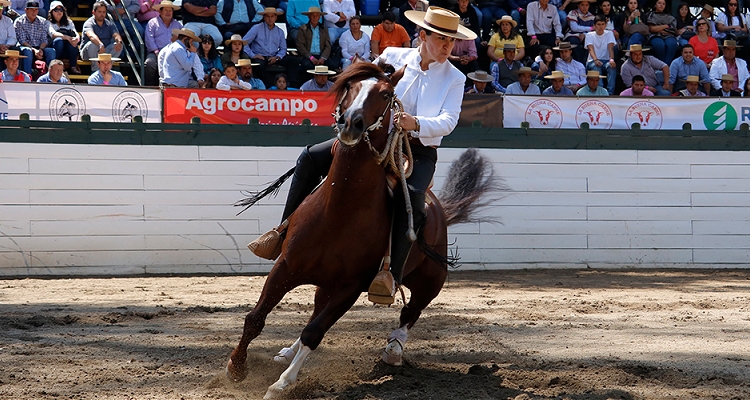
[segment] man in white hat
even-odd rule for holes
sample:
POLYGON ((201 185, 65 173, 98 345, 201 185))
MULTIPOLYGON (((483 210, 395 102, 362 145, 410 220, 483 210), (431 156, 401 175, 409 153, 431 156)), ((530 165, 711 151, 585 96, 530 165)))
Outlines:
POLYGON ((562 72, 565 76, 565 86, 573 92, 577 92, 582 87, 586 84, 586 69, 584 65, 572 58, 572 50, 577 46, 571 44, 568 42, 561 42, 558 46, 553 48, 553 50, 559 51, 560 56, 556 61, 556 70, 562 72))
POLYGON ((0 54, 11 48, 16 49, 17 39, 15 30, 12 19, 3 14, 3 8, 7 8, 12 3, 8 0, 0 0, 0 54))
MULTIPOLYGON (((302 14, 309 15, 309 22, 299 27, 296 39, 296 45, 300 58, 299 64, 303 70, 311 70, 318 66, 325 65, 331 70, 336 70, 341 62, 337 57, 331 57, 332 46, 327 30, 320 22, 320 16, 324 13, 317 7, 312 7, 302 14)), ((298 73, 297 76, 290 76, 295 86, 299 85, 300 77, 298 73)))
POLYGON ((239 75, 241 79, 251 85, 252 89, 261 90, 265 90, 266 87, 263 81, 253 76, 253 67, 259 66, 259 64, 253 62, 249 59, 239 59, 236 65, 239 69, 239 75))
POLYGON ((628 50, 624 51, 630 56, 621 67, 621 74, 622 80, 626 87, 631 87, 634 76, 642 76, 645 80, 646 85, 648 90, 654 93, 658 96, 670 96, 669 84, 670 76, 669 66, 657 58, 653 56, 642 54, 649 48, 643 48, 641 44, 631 44, 628 50), (657 71, 661 71, 663 76, 661 84, 657 75, 657 71))
POLYGON ((293 57, 287 56, 287 45, 283 30, 275 24, 278 18, 284 12, 272 7, 266 7, 260 14, 263 18, 263 22, 255 25, 251 28, 243 38, 247 43, 244 48, 244 50, 258 66, 253 72, 268 85, 273 77, 273 73, 267 73, 268 66, 278 65, 288 69, 294 62, 293 57))
POLYGON ((158 11, 159 15, 148 21, 145 30, 144 39, 147 49, 147 53, 145 63, 145 84, 148 86, 157 86, 159 77, 158 72, 158 54, 161 50, 172 42, 172 31, 183 27, 181 23, 174 19, 174 12, 181 8, 175 5, 169 0, 162 0, 159 4, 154 4, 153 9, 158 11))
POLYGON ((522 67, 512 73, 518 76, 518 81, 513 83, 507 87, 505 94, 508 95, 541 95, 541 91, 537 85, 531 83, 532 75, 538 74, 529 67, 522 67))
POLYGON ((119 61, 119 58, 114 58, 109 54, 105 53, 97 54, 97 58, 90 59, 91 62, 98 64, 98 68, 88 77, 88 84, 93 85, 123 86, 127 86, 127 83, 120 72, 112 70, 113 61, 119 61))
POLYGON ((600 79, 605 78, 604 76, 599 75, 599 72, 591 70, 587 71, 586 78, 587 84, 581 88, 575 94, 580 97, 600 97, 609 96, 609 92, 601 86, 599 85, 600 79))
POLYGON ((686 88, 678 92, 679 96, 686 97, 705 97, 708 95, 700 90, 699 91, 700 80, 699 76, 691 75, 687 76, 686 83, 686 88))
POLYGON ((309 14, 305 14, 310 10, 311 7, 320 7, 320 4, 318 0, 289 0, 288 3, 286 13, 287 42, 288 46, 295 46, 298 29, 309 22, 309 14))
POLYGON ((305 91, 327 91, 333 86, 333 82, 329 81, 329 76, 335 75, 336 72, 329 70, 327 66, 321 65, 322 66, 317 66, 313 69, 306 72, 310 74, 313 74, 313 78, 301 85, 300 90, 305 91))
POLYGON ((743 89, 741 83, 745 82, 750 76, 748 72, 748 66, 746 61, 737 57, 737 48, 743 46, 738 46, 735 40, 724 40, 723 45, 723 55, 713 60, 709 71, 709 75, 713 89, 718 90, 722 88, 721 77, 725 74, 731 74, 735 80, 733 84, 732 90, 742 93, 743 89))
POLYGON ((494 79, 490 74, 485 71, 477 70, 466 75, 474 83, 464 92, 467 94, 493 94, 497 93, 494 89, 489 83, 493 81, 494 79))
POLYGON ((251 27, 261 21, 262 17, 261 13, 265 8, 256 0, 218 0, 217 7, 217 11, 215 15, 215 20, 220 32, 225 40, 230 39, 232 35, 236 34, 243 36, 249 31, 251 27))
POLYGON ((733 89, 737 83, 736 80, 732 74, 723 74, 721 77, 721 85, 719 89, 713 89, 711 92, 711 96, 726 97, 740 97, 741 95, 739 91, 733 89))
MULTIPOLYGON (((103 1, 97 1, 92 6, 92 16, 84 23, 82 39, 80 46, 81 58, 85 60, 96 58, 98 54, 105 53, 110 54, 114 57, 118 57, 121 53, 123 49, 122 38, 118 32, 114 22, 107 18, 107 4, 103 1)), ((98 68, 98 63, 92 63, 91 68, 93 72, 98 68)))
POLYGON ((519 61, 515 60, 516 46, 514 43, 505 43, 503 50, 503 58, 492 64, 490 71, 495 80, 491 83, 496 92, 505 93, 508 86, 518 81, 518 75, 513 73, 521 68, 523 66, 519 61))
POLYGON ((29 0, 26 4, 26 14, 19 17, 14 21, 14 25, 18 42, 20 46, 20 53, 26 57, 21 64, 21 69, 25 72, 32 74, 33 60, 43 60, 48 64, 57 57, 54 48, 47 45, 50 41, 49 30, 49 22, 44 18, 38 16, 40 5, 38 1, 34 0, 29 0))
POLYGON ((167 46, 159 53, 158 58, 160 84, 166 87, 198 88, 204 86, 204 74, 203 67, 196 53, 200 40, 191 30, 183 28, 178 30, 173 31, 173 36, 176 36, 176 40, 167 46))
POLYGON ((547 96, 574 96, 573 91, 564 85, 565 79, 567 77, 563 72, 559 71, 553 71, 548 75, 543 77, 551 81, 551 85, 542 92, 542 95, 547 96))
POLYGON ((26 58, 27 56, 21 56, 18 50, 9 50, 11 49, 5 51, 0 57, 4 58, 5 68, 0 75, 0 81, 11 82, 9 81, 18 82, 32 82, 31 75, 19 69, 19 59, 26 58))

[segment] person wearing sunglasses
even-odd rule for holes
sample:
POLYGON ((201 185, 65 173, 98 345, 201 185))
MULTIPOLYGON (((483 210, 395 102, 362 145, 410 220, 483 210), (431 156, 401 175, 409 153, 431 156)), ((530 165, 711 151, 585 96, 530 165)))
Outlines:
POLYGON ((725 39, 734 40, 744 49, 742 56, 745 60, 749 54, 745 54, 750 46, 750 33, 748 29, 746 18, 741 12, 739 8, 739 0, 727 0, 725 9, 717 15, 716 24, 717 31, 725 35, 725 39))
POLYGON ((77 47, 80 42, 80 37, 72 20, 68 18, 67 11, 62 2, 58 1, 53 1, 50 5, 50 9, 48 18, 49 24, 49 32, 52 42, 52 46, 55 50, 57 59, 65 59, 69 60, 69 72, 75 74, 81 74, 81 71, 77 65, 78 51, 77 47))
POLYGON ((692 45, 695 51, 695 56, 699 58, 709 66, 715 58, 719 55, 718 43, 711 35, 709 21, 701 16, 696 23, 697 35, 693 37, 689 40, 689 44, 692 45))

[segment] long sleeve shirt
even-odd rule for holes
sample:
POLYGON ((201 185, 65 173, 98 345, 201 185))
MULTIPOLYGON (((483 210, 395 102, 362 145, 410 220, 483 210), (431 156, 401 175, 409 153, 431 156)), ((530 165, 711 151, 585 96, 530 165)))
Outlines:
POLYGON ((334 25, 338 22, 339 18, 338 12, 342 12, 346 17, 346 21, 343 28, 349 29, 349 19, 356 14, 355 4, 354 4, 353 0, 343 0, 340 2, 337 0, 323 0, 322 11, 328 13, 323 16, 326 28, 333 28, 338 26, 334 25))
POLYGON ((286 20, 287 18, 287 24, 293 28, 298 28, 303 25, 308 23, 309 19, 307 15, 302 14, 302 12, 307 12, 310 7, 319 7, 319 3, 318 0, 291 0, 288 2, 286 20))
POLYGON ((541 8, 538 1, 535 1, 528 4, 526 13, 527 23, 527 35, 530 37, 537 34, 554 33, 556 38, 563 38, 561 23, 557 8, 554 5, 548 4, 546 9, 541 8))
MULTIPOLYGON (((218 0, 217 7, 217 12, 214 16, 216 21, 216 25, 234 24, 239 23, 246 23, 249 19, 249 14, 244 0, 234 3, 234 7, 229 21, 224 21, 221 10, 222 12, 226 0, 218 0)), ((259 14, 259 13, 264 11, 264 9, 257 0, 252 0, 252 2, 255 12, 254 18, 250 22, 256 23, 262 20, 263 15, 259 14)), ((232 2, 236 0, 228 0, 232 2)))
POLYGON ((123 76, 119 72, 115 71, 110 71, 112 77, 109 82, 105 82, 104 78, 100 71, 98 70, 90 75, 88 79, 88 84, 93 85, 99 85, 122 86, 128 86, 123 76))
POLYGON ((699 76, 700 82, 705 83, 711 82, 706 64, 695 56, 690 64, 686 63, 685 62, 683 57, 679 57, 672 61, 670 68, 670 75, 669 84, 674 85, 677 81, 677 79, 684 80, 690 75, 699 76))
POLYGON ((138 20, 143 24, 146 24, 152 19, 159 16, 159 12, 153 9, 153 6, 160 3, 160 0, 139 0, 140 7, 139 11, 136 16, 138 20))
POLYGON ((163 48, 172 42, 171 38, 173 29, 181 29, 182 25, 179 21, 172 19, 168 27, 161 18, 158 16, 149 21, 146 27, 145 34, 145 42, 148 52, 155 52, 163 48))
POLYGON ((216 89, 230 91, 228 90, 234 89, 247 90, 251 90, 252 88, 251 84, 236 78, 236 80, 231 80, 226 76, 222 76, 218 82, 217 81, 216 89))
POLYGON ((556 70, 564 73, 569 77, 564 78, 564 85, 568 86, 573 85, 584 85, 586 82, 586 70, 582 63, 581 63, 573 59, 572 58, 570 63, 566 62, 560 58, 557 58, 556 66, 556 70))
POLYGON ((287 54, 287 46, 284 34, 280 27, 275 25, 271 28, 264 22, 255 25, 249 30, 243 38, 248 44, 244 46, 244 50, 251 58, 256 55, 260 55, 266 57, 274 56, 282 58, 287 54))
POLYGON ((12 20, 6 16, 0 14, 0 44, 12 46, 17 44, 17 38, 15 29, 14 24, 12 20))
POLYGON ((22 15, 14 21, 14 25, 18 42, 22 45, 28 43, 31 47, 38 48, 43 43, 48 43, 49 39, 49 23, 46 19, 37 16, 33 21, 29 21, 26 15, 22 15))
POLYGON ((339 44, 342 50, 342 57, 345 59, 351 59, 356 54, 365 59, 369 59, 370 55, 370 38, 367 34, 363 32, 359 40, 355 40, 350 30, 348 30, 343 33, 339 39, 339 44))
POLYGON ((179 87, 187 87, 192 75, 194 69, 200 69, 196 75, 197 79, 202 79, 204 75, 203 69, 198 56, 194 53, 189 51, 181 41, 174 41, 159 52, 158 63, 160 78, 161 82, 179 87))
POLYGON ((458 56, 462 56, 467 55, 473 60, 477 58, 478 56, 475 41, 473 40, 456 40, 451 55, 458 56))

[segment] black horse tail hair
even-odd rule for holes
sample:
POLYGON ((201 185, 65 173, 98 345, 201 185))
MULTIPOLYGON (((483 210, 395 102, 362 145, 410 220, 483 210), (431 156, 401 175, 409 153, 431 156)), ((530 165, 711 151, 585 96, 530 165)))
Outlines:
MULTIPOLYGON (((451 225, 461 223, 476 222, 481 219, 476 215, 479 210, 488 206, 493 202, 505 196, 497 194, 510 191, 501 177, 497 177, 490 161, 475 149, 468 149, 455 161, 450 166, 447 177, 440 195, 440 201, 444 209, 447 225, 451 225), (485 196, 493 192, 495 196, 485 196)), ((500 222, 489 218, 482 218, 483 221, 494 222, 500 222)))
POLYGON ((249 196, 234 203, 234 207, 245 207, 236 215, 238 215, 245 211, 249 208, 254 205, 260 200, 270 195, 276 196, 281 187, 286 180, 294 174, 296 167, 293 167, 283 175, 273 182, 266 188, 258 192, 242 191, 242 195, 249 196))

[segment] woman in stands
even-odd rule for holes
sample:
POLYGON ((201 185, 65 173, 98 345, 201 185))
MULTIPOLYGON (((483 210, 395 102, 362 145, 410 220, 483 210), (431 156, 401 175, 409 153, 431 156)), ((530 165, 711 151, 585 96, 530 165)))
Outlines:
POLYGON ((694 50, 694 55, 702 60, 710 69, 711 62, 719 56, 719 50, 717 40, 710 36, 710 21, 700 16, 696 22, 697 34, 689 40, 689 44, 693 46, 694 50))
POLYGON ((750 40, 748 26, 748 18, 742 14, 739 8, 739 0, 727 0, 724 10, 717 15, 716 22, 716 28, 718 32, 724 34, 726 39, 735 40, 738 45, 738 50, 741 50, 739 56, 744 59, 747 60, 750 49, 750 40))
POLYGON ((628 0, 627 6, 623 15, 623 31, 625 35, 621 43, 626 50, 632 45, 637 44, 645 45, 647 41, 650 31, 643 18, 638 5, 638 0, 628 0))
POLYGON ((240 59, 249 59, 251 58, 243 49, 246 44, 247 46, 247 41, 243 40, 240 35, 234 34, 236 35, 232 35, 230 39, 225 41, 225 48, 224 53, 220 58, 222 65, 226 66, 226 64, 230 63, 234 65, 238 63, 240 59))
MULTIPOLYGON (((207 72, 212 69, 218 69, 220 72, 220 76, 223 72, 223 66, 221 62, 220 56, 217 50, 212 36, 207 34, 201 36, 201 45, 196 51, 203 66, 203 70, 207 72)), ((209 81, 204 79, 207 83, 209 81)))
POLYGON ((650 40, 651 47, 653 48, 654 56, 669 66, 675 57, 678 45, 677 39, 676 18, 666 11, 666 0, 656 0, 653 11, 646 15, 646 22, 649 27, 651 33, 650 40))
POLYGON ((551 85, 550 79, 544 79, 543 77, 551 72, 556 70, 556 60, 552 48, 547 46, 541 45, 539 54, 536 58, 531 68, 538 73, 533 83, 538 85, 542 91, 551 85))
POLYGON ((676 17, 676 24, 679 48, 688 43, 692 37, 696 36, 695 25, 695 17, 690 13, 689 6, 686 2, 681 2, 678 7, 678 14, 676 17))
POLYGON ((505 43, 512 43, 516 45, 516 55, 514 60, 518 61, 522 60, 525 56, 524 42, 522 37, 516 30, 517 23, 509 16, 504 16, 496 21, 497 30, 492 36, 488 44, 488 48, 487 53, 491 60, 496 62, 503 57, 503 50, 505 43))
POLYGON ((597 15, 602 15, 607 19, 606 30, 612 31, 616 41, 615 48, 615 54, 618 54, 621 47, 622 27, 622 17, 613 9, 612 0, 602 0, 599 6, 599 10, 597 15))
MULTIPOLYGON (((709 35, 718 41, 726 36, 722 33, 719 33, 716 29, 716 24, 713 7, 709 4, 705 4, 700 12, 700 16, 706 19, 709 23, 709 35)), ((696 21, 694 24, 698 22, 696 21)))
POLYGON ((210 89, 216 89, 216 86, 221 78, 223 74, 222 71, 217 68, 212 68, 208 74, 208 79, 205 80, 206 84, 205 88, 210 89))
POLYGON ((342 52, 342 68, 344 69, 351 64, 355 57, 359 57, 369 61, 370 57, 370 37, 361 30, 361 21, 359 16, 353 16, 349 21, 349 30, 345 31, 339 38, 339 42, 342 52))
POLYGON ((747 78, 743 86, 743 97, 750 97, 750 78, 747 78))
POLYGON ((50 5, 50 9, 48 17, 49 24, 48 27, 48 33, 57 55, 56 58, 63 60, 65 59, 69 60, 69 71, 73 74, 82 74, 77 64, 78 52, 77 47, 80 41, 80 37, 72 20, 69 19, 67 11, 64 5, 59 1, 53 1, 50 5))

